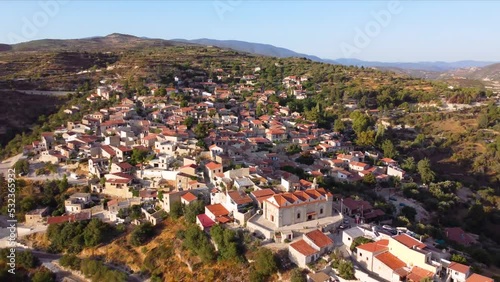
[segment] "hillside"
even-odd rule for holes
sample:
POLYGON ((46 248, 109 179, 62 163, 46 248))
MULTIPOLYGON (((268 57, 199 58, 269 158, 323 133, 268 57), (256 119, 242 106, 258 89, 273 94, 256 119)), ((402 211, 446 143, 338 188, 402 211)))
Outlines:
POLYGON ((0 51, 4 50, 7 51, 60 51, 64 50, 69 51, 80 51, 85 52, 103 50, 121 50, 133 48, 162 47, 167 46, 180 45, 180 43, 169 41, 170 40, 141 38, 135 36, 115 33, 102 37, 93 37, 81 39, 49 39, 37 40, 11 45, 9 50, 9 47, 0 48, 0 51))
POLYGON ((496 63, 494 62, 467 60, 452 62, 393 62, 367 61, 351 58, 339 58, 335 59, 323 58, 314 55, 301 53, 286 48, 274 46, 270 44, 257 43, 237 40, 220 40, 204 38, 188 40, 184 39, 173 39, 169 40, 140 37, 124 34, 114 33, 103 37, 99 36, 81 39, 67 39, 63 40, 49 39, 38 40, 11 45, 4 44, 0 44, 0 52, 5 51, 76 51, 123 50, 134 48, 140 48, 174 46, 190 45, 213 46, 258 55, 282 58, 289 58, 293 57, 310 59, 311 61, 333 64, 339 64, 348 66, 371 67, 389 70, 403 73, 417 77, 434 79, 442 73, 464 68, 470 68, 483 67, 496 63))
MULTIPOLYGON (((208 39, 204 38, 202 39, 187 40, 183 39, 173 39, 173 41, 180 42, 186 42, 198 44, 208 46, 216 46, 222 48, 231 49, 242 52, 245 52, 258 55, 268 56, 282 58, 295 57, 306 58, 318 62, 326 62, 326 61, 316 56, 306 54, 298 53, 289 49, 278 47, 268 44, 254 43, 242 41, 234 40, 220 40, 208 39)), ((330 63, 335 63, 334 61, 330 61, 330 63)))
POLYGON ((465 76, 470 78, 484 80, 488 81, 493 80, 500 81, 500 63, 496 63, 498 64, 494 64, 479 68, 475 69, 473 69, 467 74, 465 74, 465 76))

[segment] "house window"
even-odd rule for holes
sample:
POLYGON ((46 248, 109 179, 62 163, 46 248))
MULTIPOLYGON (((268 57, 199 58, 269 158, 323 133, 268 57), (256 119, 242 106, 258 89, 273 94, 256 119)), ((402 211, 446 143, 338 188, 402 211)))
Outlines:
POLYGON ((300 213, 297 214, 297 219, 300 219, 300 213))
POLYGON ((323 214, 323 208, 320 209, 320 214, 323 214))
POLYGON ((359 253, 359 256, 362 257, 362 253, 359 253))
POLYGON ((275 216, 271 215, 271 221, 274 222, 274 217, 275 216))

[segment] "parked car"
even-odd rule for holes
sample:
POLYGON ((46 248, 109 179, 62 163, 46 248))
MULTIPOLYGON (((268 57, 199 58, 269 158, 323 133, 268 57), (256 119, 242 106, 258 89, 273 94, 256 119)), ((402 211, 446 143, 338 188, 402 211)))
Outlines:
POLYGON ((389 197, 389 200, 392 201, 397 201, 397 199, 393 197, 389 197))
POLYGON ((403 207, 407 205, 404 203, 399 203, 399 206, 403 207))
POLYGON ((390 231, 394 229, 392 226, 387 225, 383 225, 382 227, 385 231, 386 230, 390 231))

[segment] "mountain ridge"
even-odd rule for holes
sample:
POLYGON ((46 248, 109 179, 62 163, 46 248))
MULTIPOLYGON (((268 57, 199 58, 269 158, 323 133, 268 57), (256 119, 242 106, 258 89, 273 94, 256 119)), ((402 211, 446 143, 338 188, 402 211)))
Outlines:
POLYGON ((408 62, 393 62, 365 61, 353 58, 345 58, 331 59, 323 58, 313 55, 296 52, 290 49, 262 43, 256 43, 238 40, 219 40, 206 38, 194 39, 190 40, 186 39, 172 39, 168 40, 164 39, 143 37, 120 33, 113 33, 105 36, 96 36, 78 39, 47 39, 35 40, 11 45, 7 44, 0 44, 0 52, 17 51, 32 51, 60 49, 67 50, 93 50, 106 48, 111 49, 120 49, 133 47, 164 46, 191 44, 219 47, 253 54, 283 58, 292 57, 300 57, 309 59, 313 61, 332 64, 337 64, 362 67, 371 67, 392 70, 396 70, 400 69, 409 74, 424 72, 442 73, 458 69, 476 67, 485 67, 499 62, 464 60, 452 62, 436 61, 408 62))

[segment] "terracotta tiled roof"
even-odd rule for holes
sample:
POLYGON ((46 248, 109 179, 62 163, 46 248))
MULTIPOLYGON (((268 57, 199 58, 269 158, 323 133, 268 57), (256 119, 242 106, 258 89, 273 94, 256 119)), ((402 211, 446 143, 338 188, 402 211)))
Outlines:
POLYGON ((409 248, 413 248, 414 246, 421 249, 423 249, 427 246, 425 244, 413 238, 406 234, 402 234, 392 237, 397 241, 406 246, 409 248))
POLYGON ((465 245, 473 244, 477 241, 473 238, 462 229, 459 227, 453 227, 451 228, 447 228, 445 229, 447 237, 451 240, 456 242, 457 243, 465 245))
POLYGON ((290 247, 294 249, 300 253, 305 256, 310 256, 318 252, 318 251, 311 247, 307 242, 303 240, 300 240, 291 244, 290 243, 290 247))
POLYGON ((209 228, 211 227, 216 223, 211 219, 205 214, 198 214, 197 217, 200 223, 201 223, 204 228, 209 228))
POLYGON ((211 205, 207 205, 205 208, 209 211, 216 217, 227 215, 229 214, 229 213, 225 207, 221 204, 215 204, 211 205))
POLYGON ((393 270, 398 270, 396 269, 402 268, 406 266, 406 263, 405 263, 398 258, 396 256, 389 252, 384 252, 384 253, 377 255, 376 258, 383 263, 393 270))
POLYGON ((465 274, 469 272, 470 268, 469 266, 461 264, 456 262, 452 262, 448 267, 450 269, 458 272, 463 273, 465 274))
POLYGON ((220 216, 215 219, 218 221, 218 222, 223 224, 231 221, 231 218, 230 218, 226 215, 222 216, 220 216))
POLYGON ((466 279, 466 282, 493 282, 495 281, 491 278, 474 273, 470 277, 466 279))
POLYGON ((188 202, 191 202, 197 200, 197 197, 193 194, 191 192, 187 192, 189 193, 184 194, 181 198, 188 202))
POLYGON ((133 166, 127 162, 120 162, 122 163, 117 163, 117 167, 118 166, 121 168, 127 170, 125 169, 129 169, 133 168, 133 166))
POLYGON ((430 271, 424 269, 417 266, 414 266, 411 270, 407 277, 408 281, 419 282, 428 277, 433 277, 434 275, 434 273, 430 271))
POLYGON ((326 195, 331 196, 331 194, 320 188, 321 189, 308 189, 304 191, 298 191, 291 193, 289 192, 275 195, 270 198, 274 199, 279 207, 290 206, 296 204, 300 204, 305 201, 309 199, 316 200, 321 200, 321 197, 326 195))
POLYGON ((272 189, 266 188, 267 189, 262 189, 254 191, 253 191, 250 193, 256 197, 258 197, 274 195, 275 193, 272 189))
POLYGON ((347 198, 342 200, 343 204, 351 210, 355 210, 361 208, 362 206, 363 210, 369 210, 373 208, 371 204, 368 202, 367 201, 355 200, 351 198, 347 198))
POLYGON ((101 147, 101 151, 102 150, 108 153, 109 155, 114 156, 116 155, 116 152, 108 145, 102 145, 101 147))
POLYGON ((378 241, 364 244, 358 246, 357 249, 366 250, 364 251, 373 252, 371 253, 382 251, 387 249, 389 242, 387 239, 383 239, 378 241))
POLYGON ((333 240, 327 236, 319 230, 315 230, 308 233, 304 235, 311 240, 314 244, 321 248, 326 247, 333 244, 333 240))
POLYGON ((238 191, 230 191, 232 192, 228 192, 228 196, 238 205, 252 203, 252 199, 246 194, 245 193, 241 193, 238 191))
POLYGON ((211 162, 205 165, 209 170, 213 170, 217 169, 222 168, 222 164, 220 164, 213 162, 211 162))

